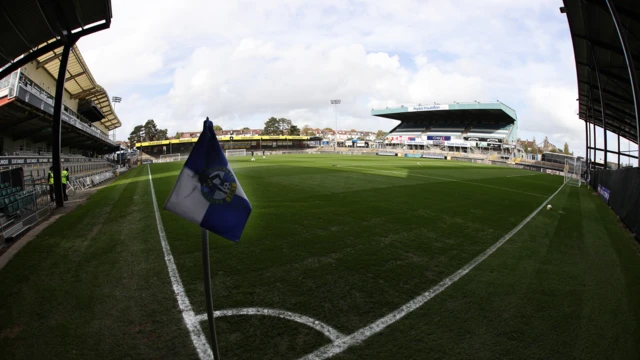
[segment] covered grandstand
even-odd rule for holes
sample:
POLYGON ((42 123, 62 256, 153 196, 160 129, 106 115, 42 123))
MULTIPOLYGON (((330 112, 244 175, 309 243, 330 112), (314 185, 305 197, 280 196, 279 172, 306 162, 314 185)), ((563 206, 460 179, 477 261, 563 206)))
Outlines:
POLYGON ((109 131, 122 125, 114 111, 106 91, 95 80, 75 43, 84 36, 109 28, 111 21, 111 1, 89 0, 80 2, 68 0, 54 1, 27 0, 2 3, 0 10, 3 20, 0 24, 0 95, 0 243, 6 238, 15 237, 41 218, 41 212, 50 210, 48 172, 52 167, 55 181, 55 204, 63 207, 62 170, 68 167, 71 177, 70 182, 107 178, 114 167, 101 156, 119 148, 108 136, 109 131))
MULTIPOLYGON (((218 139, 224 151, 225 150, 268 151, 300 151, 321 145, 322 138, 317 136, 266 136, 219 136, 218 139)), ((142 157, 151 158, 158 158, 163 155, 177 154, 188 155, 191 151, 198 138, 183 138, 158 141, 143 142, 135 144, 136 150, 141 150, 137 153, 142 157)))
POLYGON ((400 121, 400 123, 385 136, 385 145, 393 147, 401 147, 416 150, 428 150, 457 151, 462 153, 477 152, 493 152, 502 156, 510 156, 516 150, 517 128, 517 116, 515 110, 500 102, 492 103, 479 103, 460 103, 424 106, 404 106, 379 110, 372 110, 372 115, 400 121))

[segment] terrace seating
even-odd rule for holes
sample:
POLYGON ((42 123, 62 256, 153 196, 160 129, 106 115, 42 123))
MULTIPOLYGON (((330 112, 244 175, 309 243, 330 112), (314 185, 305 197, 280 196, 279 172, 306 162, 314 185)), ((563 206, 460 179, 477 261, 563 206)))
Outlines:
POLYGON ((465 130, 465 126, 461 124, 436 124, 431 127, 427 133, 428 135, 439 136, 453 136, 451 137, 460 136, 465 130))
POLYGON ((1 212, 8 216, 12 216, 32 205, 35 205, 35 198, 32 196, 23 196, 22 191, 23 190, 21 186, 11 187, 9 183, 0 184, 0 212, 1 212))
POLYGON ((474 125, 469 132, 465 137, 486 138, 504 138, 508 135, 511 125, 497 124, 484 124, 482 125, 474 125))

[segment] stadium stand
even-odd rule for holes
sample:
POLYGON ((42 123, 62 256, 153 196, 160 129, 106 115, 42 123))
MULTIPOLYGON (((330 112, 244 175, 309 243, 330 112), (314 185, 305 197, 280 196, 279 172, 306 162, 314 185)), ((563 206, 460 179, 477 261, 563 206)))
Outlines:
MULTIPOLYGON (((50 167, 56 168, 55 177, 61 176, 62 169, 69 168, 72 179, 95 178, 105 179, 113 176, 113 166, 103 158, 104 154, 112 153, 118 148, 108 135, 109 131, 122 125, 112 107, 108 94, 95 80, 75 43, 81 37, 110 27, 111 17, 110 1, 88 0, 81 2, 38 2, 37 6, 31 2, 14 6, 3 6, 2 11, 5 22, 0 23, 2 56, 0 60, 0 245, 4 240, 17 236, 51 213, 47 175, 50 167), (24 34, 29 34, 29 42, 24 42, 24 34)), ((62 194, 61 180, 57 179, 55 192, 62 194)), ((56 196, 56 206, 63 206, 62 196, 56 196)))
POLYGON ((445 154, 449 156, 466 156, 475 155, 513 161, 522 157, 524 150, 517 143, 517 117, 515 111, 501 102, 491 103, 482 103, 474 102, 426 106, 422 105, 396 108, 387 108, 383 110, 372 110, 372 115, 401 121, 400 123, 387 134, 383 145, 376 148, 404 149, 412 151, 421 150, 426 153, 445 154))
POLYGON ((434 124, 427 133, 428 135, 439 136, 445 136, 460 137, 465 130, 466 126, 461 124, 434 124))
POLYGON ((465 136, 465 139, 472 138, 476 138, 481 141, 485 141, 489 139, 498 139, 501 141, 505 140, 509 134, 513 125, 510 124, 505 126, 504 124, 481 124, 477 125, 473 125, 470 130, 465 136))

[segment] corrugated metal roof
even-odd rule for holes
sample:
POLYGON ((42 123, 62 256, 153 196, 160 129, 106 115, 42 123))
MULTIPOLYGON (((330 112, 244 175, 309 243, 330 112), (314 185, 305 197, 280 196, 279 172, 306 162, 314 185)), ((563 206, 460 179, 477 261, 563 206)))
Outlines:
MULTIPOLYGON (((101 122, 107 129, 112 130, 121 126, 121 122, 115 113, 109 97, 105 89, 95 81, 76 44, 71 51, 67 67, 65 89, 70 93, 72 98, 77 99, 88 99, 94 101, 105 117, 101 122)), ((51 76, 57 79, 58 70, 60 65, 60 59, 62 51, 61 47, 41 56, 37 59, 38 63, 37 67, 44 67, 51 76)))
MULTIPOLYGON (((602 127, 603 123, 600 95, 596 74, 596 61, 598 65, 603 98, 607 131, 617 134, 633 142, 638 142, 638 134, 632 89, 630 83, 629 73, 620 40, 611 15, 605 1, 589 0, 564 0, 565 8, 573 43, 579 94, 579 118, 602 127)), ((627 36, 631 52, 634 58, 635 68, 640 70, 640 44, 637 40, 640 35, 640 0, 610 0, 614 3, 627 36)))

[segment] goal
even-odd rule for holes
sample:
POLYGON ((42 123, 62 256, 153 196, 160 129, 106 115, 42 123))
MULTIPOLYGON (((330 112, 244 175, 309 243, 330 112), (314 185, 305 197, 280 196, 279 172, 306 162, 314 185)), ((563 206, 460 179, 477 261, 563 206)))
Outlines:
POLYGON ((226 150, 225 153, 226 157, 237 156, 246 156, 246 149, 234 149, 232 150, 226 150))
POLYGON ((180 154, 168 154, 166 155, 160 155, 159 161, 157 162, 167 162, 180 161, 181 159, 181 158, 180 154))
POLYGON ((582 163, 574 158, 565 160, 564 175, 564 182, 570 184, 568 185, 580 187, 582 182, 581 174, 582 170, 582 163))

